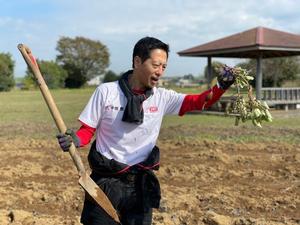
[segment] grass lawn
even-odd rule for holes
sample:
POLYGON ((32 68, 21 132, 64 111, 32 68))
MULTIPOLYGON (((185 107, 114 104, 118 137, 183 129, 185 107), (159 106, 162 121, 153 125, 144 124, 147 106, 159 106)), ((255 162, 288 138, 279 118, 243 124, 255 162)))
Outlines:
MULTIPOLYGON (((28 126, 39 126, 43 125, 45 127, 50 126, 54 133, 56 130, 53 120, 39 90, 31 91, 23 91, 16 90, 9 92, 0 92, 0 125, 13 127, 20 126, 25 126, 24 123, 28 126)), ((76 129, 79 125, 77 119, 80 113, 83 109, 94 90, 94 88, 87 88, 70 90, 72 89, 50 90, 53 96, 65 122, 67 126, 76 129)), ((166 116, 164 119, 162 128, 167 128, 182 125, 191 126, 200 124, 204 128, 218 127, 220 129, 237 129, 234 125, 235 117, 211 116, 213 115, 196 114, 198 115, 186 115, 182 117, 174 116, 166 116)), ((274 120, 272 123, 263 123, 263 127, 262 130, 266 129, 271 132, 273 130, 290 129, 295 132, 300 128, 300 116, 295 115, 291 117, 284 116, 284 113, 273 112, 274 120)), ((239 124, 249 129, 258 129, 249 122, 239 124)), ((189 90, 176 90, 185 93, 189 93, 200 92, 197 89, 189 90)), ((248 134, 248 138, 254 137, 258 134, 252 133, 254 134, 248 134)))

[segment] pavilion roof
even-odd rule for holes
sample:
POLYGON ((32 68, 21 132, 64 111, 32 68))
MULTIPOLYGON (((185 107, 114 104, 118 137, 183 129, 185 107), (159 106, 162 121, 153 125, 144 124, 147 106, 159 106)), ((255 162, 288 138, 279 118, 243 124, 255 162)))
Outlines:
POLYGON ((267 28, 263 27, 257 27, 252 29, 225 37, 217 40, 213 41, 200 45, 178 52, 179 56, 206 57, 220 57, 243 58, 256 58, 261 55, 264 58, 279 57, 300 55, 300 35, 285 32, 267 28))

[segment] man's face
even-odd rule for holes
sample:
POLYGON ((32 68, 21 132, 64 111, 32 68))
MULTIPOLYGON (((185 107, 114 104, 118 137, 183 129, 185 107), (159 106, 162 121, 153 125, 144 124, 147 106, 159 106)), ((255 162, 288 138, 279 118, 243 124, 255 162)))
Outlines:
POLYGON ((140 58, 136 55, 135 62, 135 70, 137 73, 137 78, 139 82, 140 86, 140 88, 152 88, 158 84, 158 79, 162 76, 167 65, 167 54, 164 50, 160 49, 155 49, 151 51, 150 56, 147 60, 142 63, 140 58))

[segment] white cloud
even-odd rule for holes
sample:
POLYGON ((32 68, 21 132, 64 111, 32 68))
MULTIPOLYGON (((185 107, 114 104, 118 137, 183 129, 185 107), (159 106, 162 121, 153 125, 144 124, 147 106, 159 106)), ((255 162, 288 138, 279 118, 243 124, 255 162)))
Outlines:
POLYGON ((24 42, 31 46, 39 57, 45 59, 54 59, 56 42, 62 36, 83 36, 101 41, 109 47, 111 54, 111 68, 117 72, 126 70, 131 61, 131 51, 134 44, 138 39, 146 35, 158 37, 170 44, 171 49, 170 60, 167 73, 172 74, 198 73, 202 71, 203 67, 206 63, 206 59, 179 57, 175 52, 258 26, 263 26, 290 32, 300 33, 300 5, 297 0, 267 0, 263 1, 257 0, 248 1, 232 0, 213 0, 209 1, 187 0, 104 0, 100 1, 96 0, 54 0, 50 1, 42 0, 29 0, 23 3, 16 0, 1 1, 0 16, 0 32, 1 38, 0 51, 11 51, 17 60, 17 71, 21 72, 20 65, 24 65, 16 50, 17 42, 24 42))

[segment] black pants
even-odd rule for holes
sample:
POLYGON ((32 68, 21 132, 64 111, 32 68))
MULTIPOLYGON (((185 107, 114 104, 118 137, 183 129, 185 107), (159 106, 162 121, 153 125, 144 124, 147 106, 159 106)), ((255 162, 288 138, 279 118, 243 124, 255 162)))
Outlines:
MULTIPOLYGON (((145 209, 143 206, 140 187, 139 183, 138 175, 125 175, 120 178, 104 177, 97 177, 97 175, 92 173, 91 176, 93 180, 97 183, 107 196, 119 214, 122 225, 151 225, 152 221, 152 208, 145 209)), ((85 225, 118 225, 104 210, 92 201, 86 196, 84 203, 84 205, 81 217, 81 222, 85 225)))

